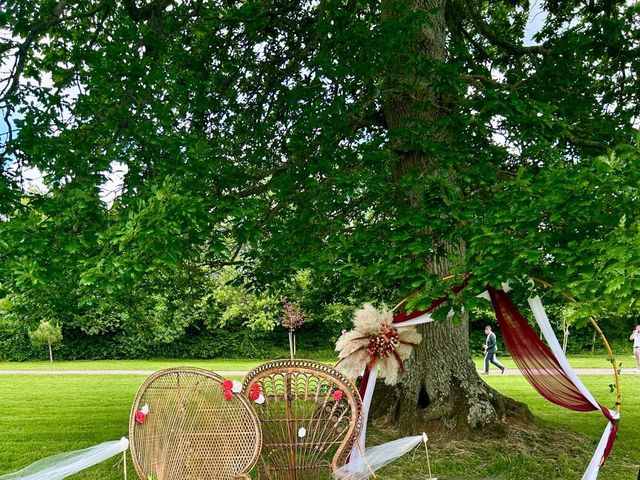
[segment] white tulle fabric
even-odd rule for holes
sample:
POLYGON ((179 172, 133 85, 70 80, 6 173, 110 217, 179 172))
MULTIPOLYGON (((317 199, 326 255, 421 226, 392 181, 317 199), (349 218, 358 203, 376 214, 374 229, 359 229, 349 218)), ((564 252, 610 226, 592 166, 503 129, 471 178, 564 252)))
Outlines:
POLYGON ((378 446, 366 448, 363 461, 355 462, 351 462, 333 472, 334 479, 339 480, 366 480, 370 478, 374 472, 416 448, 419 444, 423 442, 424 435, 407 437, 389 442, 378 446))
POLYGON ((342 468, 349 467, 354 471, 360 471, 366 468, 365 464, 365 460, 363 456, 363 450, 365 450, 365 446, 369 411, 376 383, 378 370, 376 365, 371 369, 363 398, 362 399, 362 427, 357 442, 352 448, 348 463, 342 468))
POLYGON ((109 441, 86 449, 62 453, 39 460, 19 471, 13 473, 0 476, 0 480, 59 480, 79 472, 115 456, 127 450, 129 445, 128 439, 123 437, 118 441, 109 441))

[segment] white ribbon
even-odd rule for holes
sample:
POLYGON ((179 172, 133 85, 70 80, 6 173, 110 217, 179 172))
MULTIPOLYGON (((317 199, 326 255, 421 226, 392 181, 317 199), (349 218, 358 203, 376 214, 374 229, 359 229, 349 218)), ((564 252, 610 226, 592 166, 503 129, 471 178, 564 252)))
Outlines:
POLYGON ((369 374, 368 381, 366 385, 364 397, 362 399, 362 427, 358 439, 352 448, 350 458, 348 464, 351 469, 358 471, 366 469, 366 466, 363 457, 363 453, 365 446, 368 418, 370 408, 378 372, 377 365, 374 365, 369 374))
POLYGON ((127 450, 129 446, 129 442, 127 438, 123 437, 118 441, 112 441, 103 443, 86 449, 62 453, 39 460, 19 471, 9 474, 0 476, 0 480, 60 480, 104 461, 114 456, 127 450))
POLYGON ((431 316, 431 313, 425 313, 415 318, 399 323, 392 324, 396 328, 400 328, 417 325, 426 323, 431 322, 434 320, 431 316))
MULTIPOLYGON (((368 380, 365 389, 365 393, 362 399, 362 428, 357 443, 352 447, 348 468, 352 471, 370 471, 362 452, 365 451, 367 426, 369 412, 374 391, 378 372, 377 365, 374 365, 370 371, 368 380)), ((397 329, 431 322, 434 320, 429 312, 415 318, 399 323, 392 325, 397 329)))

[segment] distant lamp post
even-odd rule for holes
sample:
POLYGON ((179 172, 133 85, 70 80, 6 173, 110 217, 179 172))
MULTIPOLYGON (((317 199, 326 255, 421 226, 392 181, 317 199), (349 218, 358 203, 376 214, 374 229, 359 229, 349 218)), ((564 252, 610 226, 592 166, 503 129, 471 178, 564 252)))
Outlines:
POLYGON ((283 311, 279 321, 284 327, 288 329, 289 335, 289 342, 291 359, 295 358, 296 351, 295 330, 303 324, 305 320, 305 316, 299 306, 294 304, 287 300, 283 305, 283 311))

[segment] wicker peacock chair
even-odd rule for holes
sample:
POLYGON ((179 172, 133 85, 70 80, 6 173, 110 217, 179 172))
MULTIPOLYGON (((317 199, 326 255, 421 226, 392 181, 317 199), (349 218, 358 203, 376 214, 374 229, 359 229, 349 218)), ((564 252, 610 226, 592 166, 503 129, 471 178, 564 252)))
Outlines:
POLYGON ((222 386, 224 379, 212 372, 195 368, 173 368, 153 373, 139 389, 133 405, 130 422, 130 448, 135 468, 141 480, 218 480, 249 479, 248 473, 259 458, 262 438, 260 424, 249 402, 242 393, 233 393, 227 388, 227 399, 222 386))
POLYGON ((243 385, 246 393, 255 397, 256 393, 262 393, 265 402, 254 406, 262 425, 263 442, 260 466, 260 477, 269 480, 307 480, 330 479, 332 471, 344 463, 359 433, 361 425, 361 399, 353 384, 342 374, 328 365, 305 360, 277 360, 259 366, 248 374, 243 385))

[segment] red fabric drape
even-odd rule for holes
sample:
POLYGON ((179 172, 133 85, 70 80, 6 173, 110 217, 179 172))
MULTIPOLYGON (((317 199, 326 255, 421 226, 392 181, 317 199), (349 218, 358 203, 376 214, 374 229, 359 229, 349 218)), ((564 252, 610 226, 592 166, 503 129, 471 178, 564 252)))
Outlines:
POLYGON ((613 427, 611 432, 606 446, 604 452, 603 457, 601 461, 601 466, 605 462, 609 455, 613 447, 618 431, 618 426, 617 422, 616 422, 613 427))
MULTIPOLYGON (((572 381, 564 372, 553 352, 542 341, 504 291, 495 289, 487 286, 505 344, 518 368, 531 385, 544 397, 553 403, 574 411, 593 411, 597 409, 580 391, 572 381)), ((618 429, 617 422, 606 407, 599 405, 599 409, 614 426, 608 440, 603 457, 602 464, 606 460, 613 446, 618 429)))
MULTIPOLYGON (((424 310, 419 310, 408 313, 406 311, 402 311, 393 317, 392 323, 399 324, 418 317, 425 314, 432 312, 444 303, 449 299, 449 295, 445 295, 436 299, 424 310)), ((451 288, 453 293, 458 293, 466 287, 471 277, 471 274, 465 276, 463 282, 451 288)))
POLYGON ((488 289, 505 344, 518 368, 533 387, 546 399, 565 408, 576 411, 592 411, 597 409, 583 395, 563 371, 558 361, 548 347, 542 342, 537 334, 511 301, 504 291, 488 287, 488 289))
POLYGON ((359 389, 359 393, 361 398, 364 398, 364 396, 369 379, 371 371, 369 367, 367 366, 366 366, 363 374, 362 377, 359 389))

